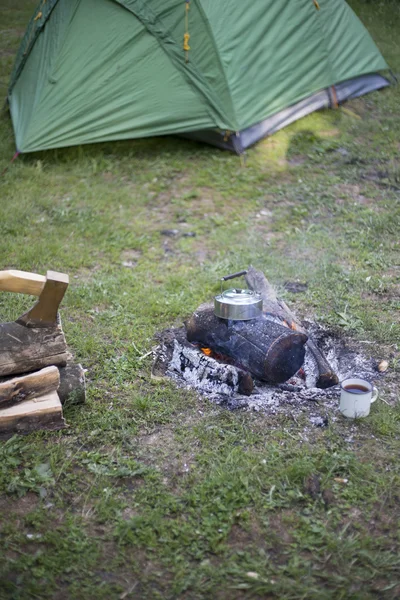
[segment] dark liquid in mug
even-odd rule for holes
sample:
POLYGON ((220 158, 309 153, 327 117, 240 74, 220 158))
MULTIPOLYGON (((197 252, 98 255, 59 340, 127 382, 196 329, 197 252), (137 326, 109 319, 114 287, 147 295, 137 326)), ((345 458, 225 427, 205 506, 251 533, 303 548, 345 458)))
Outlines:
POLYGON ((360 384, 351 384, 344 386, 344 388, 347 392, 358 394, 362 394, 366 393, 370 391, 370 389, 360 384))

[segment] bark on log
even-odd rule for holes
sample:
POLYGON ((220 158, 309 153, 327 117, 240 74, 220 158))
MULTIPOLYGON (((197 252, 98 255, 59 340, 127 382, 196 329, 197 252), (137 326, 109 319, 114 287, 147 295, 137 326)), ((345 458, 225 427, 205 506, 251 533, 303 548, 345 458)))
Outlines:
POLYGON ((304 346, 307 340, 307 335, 301 332, 293 331, 279 324, 263 318, 246 321, 229 321, 215 317, 213 304, 204 304, 197 309, 186 324, 187 332, 187 339, 191 342, 196 342, 217 352, 235 359, 237 365, 242 367, 259 379, 271 383, 282 383, 286 381, 297 372, 304 362, 305 350, 304 346))
POLYGON ((60 325, 55 327, 43 328, 29 328, 15 322, 0 324, 0 376, 15 374, 25 373, 53 365, 60 366, 65 365, 69 356, 63 332, 60 325))
POLYGON ((62 407, 57 392, 52 392, 43 396, 14 405, 8 408, 4 408, 0 410, 0 436, 12 433, 27 433, 32 431, 41 429, 52 430, 65 428, 66 424, 62 412, 62 407))
POLYGON ((10 379, 0 382, 0 408, 6 405, 14 404, 31 399, 31 398, 44 395, 57 390, 60 383, 60 375, 57 366, 50 366, 39 371, 22 376, 10 379))
MULTIPOLYGON (((263 310, 264 314, 269 314, 280 319, 283 323, 284 320, 290 327, 294 326, 296 330, 306 334, 307 332, 283 300, 279 299, 270 283, 263 273, 250 266, 246 275, 246 281, 249 288, 260 293, 263 299, 263 310)), ((315 359, 319 373, 319 377, 316 384, 318 388, 325 389, 338 384, 339 380, 323 354, 309 337, 306 344, 315 359)))
POLYGON ((86 398, 86 390, 84 369, 81 364, 69 362, 65 367, 59 367, 60 381, 60 385, 58 389, 58 394, 63 405, 80 404, 85 402, 86 398))

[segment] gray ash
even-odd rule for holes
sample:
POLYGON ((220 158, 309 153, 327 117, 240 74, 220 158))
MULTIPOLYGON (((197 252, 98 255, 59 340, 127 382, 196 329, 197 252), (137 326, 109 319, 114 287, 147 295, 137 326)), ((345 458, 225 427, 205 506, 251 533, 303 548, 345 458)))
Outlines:
MULTIPOLYGON (((225 363, 203 353, 201 349, 187 342, 185 328, 165 330, 159 337, 159 344, 155 351, 155 359, 153 367, 153 376, 167 376, 174 380, 179 387, 195 390, 212 402, 232 410, 237 409, 251 410, 271 415, 288 414, 293 418, 306 413, 311 424, 317 427, 326 427, 330 419, 336 420, 338 412, 339 386, 326 389, 317 389, 318 368, 312 353, 307 348, 303 368, 293 377, 283 384, 269 385, 261 381, 254 380, 254 390, 248 395, 240 394, 240 380, 244 371, 234 365, 225 363)), ((340 381, 350 377, 359 377, 372 382, 379 377, 375 360, 362 353, 351 340, 345 340, 334 333, 316 324, 308 324, 308 332, 313 341, 324 353, 340 381)))

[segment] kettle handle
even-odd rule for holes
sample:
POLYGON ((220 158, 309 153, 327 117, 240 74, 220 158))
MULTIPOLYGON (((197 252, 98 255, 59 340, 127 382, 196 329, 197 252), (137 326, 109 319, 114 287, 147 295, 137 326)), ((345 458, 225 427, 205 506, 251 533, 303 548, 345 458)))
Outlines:
POLYGON ((221 281, 225 281, 242 276, 242 275, 246 275, 248 271, 247 270, 243 270, 223 277, 222 276, 221 281))
POLYGON ((225 281, 230 280, 247 274, 247 270, 243 270, 223 277, 220 279, 221 287, 221 293, 222 295, 223 283, 225 281))

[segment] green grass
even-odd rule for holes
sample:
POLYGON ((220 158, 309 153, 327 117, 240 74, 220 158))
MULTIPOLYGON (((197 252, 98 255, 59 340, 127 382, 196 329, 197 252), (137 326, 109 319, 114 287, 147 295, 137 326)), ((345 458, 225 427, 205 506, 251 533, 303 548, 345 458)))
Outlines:
MULTIPOLYGON (((400 596, 399 486, 400 414, 398 396, 400 320, 399 315, 400 147, 399 86, 348 103, 338 111, 321 111, 290 126, 247 152, 245 168, 236 156, 179 139, 154 139, 92 145, 20 156, 0 180, 0 249, 3 267, 45 273, 47 269, 69 272, 71 283, 60 311, 70 349, 87 370, 88 404, 65 407, 68 430, 13 438, 0 444, 1 533, 0 598, 56 598, 224 599, 394 599, 400 596), (356 339, 373 342, 368 347, 375 358, 389 360, 389 373, 379 381, 380 397, 369 418, 354 423, 339 419, 325 429, 311 428, 306 420, 225 411, 167 382, 150 380, 151 351, 156 331, 182 322, 200 303, 213 297, 221 276, 251 264, 263 270, 300 316, 315 319, 356 339), (307 292, 290 294, 282 285, 288 280, 307 281, 307 292), (164 229, 179 229, 175 238, 162 235, 164 229)), ((400 8, 397 2, 355 2, 351 4, 365 22, 395 73, 400 73, 400 8)), ((0 93, 4 96, 15 53, 35 3, 27 0, 1 3, 0 93)), ((0 321, 14 320, 32 304, 30 297, 1 293, 0 321)), ((0 120, 0 171, 9 165, 15 148, 9 115, 3 111, 0 120)))

